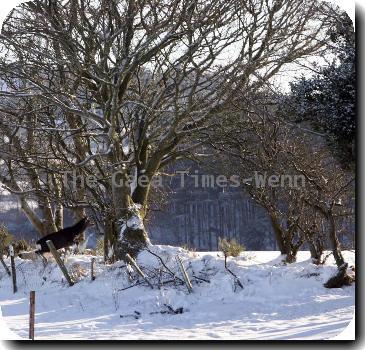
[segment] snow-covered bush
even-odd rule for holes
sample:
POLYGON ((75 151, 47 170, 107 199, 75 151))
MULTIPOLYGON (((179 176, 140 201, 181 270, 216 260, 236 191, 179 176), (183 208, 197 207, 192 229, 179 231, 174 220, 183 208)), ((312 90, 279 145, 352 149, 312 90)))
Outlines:
POLYGON ((30 247, 29 246, 28 242, 24 239, 22 239, 15 241, 13 244, 15 254, 19 254, 17 253, 24 251, 28 251, 30 247))
POLYGON ((223 239, 219 238, 219 245, 218 243, 219 249, 223 252, 225 259, 225 265, 226 263, 227 257, 238 257, 245 249, 244 245, 239 244, 235 239, 231 239, 231 240, 224 238, 223 239))

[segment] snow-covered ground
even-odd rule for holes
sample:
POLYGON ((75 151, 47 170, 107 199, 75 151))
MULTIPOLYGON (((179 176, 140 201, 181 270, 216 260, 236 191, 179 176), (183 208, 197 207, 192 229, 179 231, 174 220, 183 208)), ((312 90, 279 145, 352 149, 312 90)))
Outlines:
MULTIPOLYGON (((185 285, 174 286, 170 283, 160 288, 152 289, 143 284, 125 289, 137 282, 137 276, 132 272, 131 280, 123 263, 105 266, 99 258, 96 267, 96 281, 90 281, 90 255, 71 256, 67 262, 68 269, 73 268, 85 273, 74 286, 68 287, 56 265, 50 262, 45 268, 42 263, 16 259, 19 291, 13 295, 11 280, 0 265, 0 303, 3 320, 14 333, 21 338, 28 338, 28 298, 30 290, 36 290, 36 316, 35 339, 187 339, 192 340, 215 339, 255 339, 259 340, 276 339, 327 339, 338 335, 350 322, 354 314, 355 286, 333 289, 324 289, 323 284, 336 270, 331 256, 325 266, 316 266, 310 263, 308 252, 299 252, 298 262, 290 265, 281 265, 279 252, 244 252, 240 257, 229 259, 228 267, 238 276, 244 287, 234 287, 234 278, 225 270, 221 252, 201 253, 188 252, 180 248, 164 246, 154 246, 151 250, 159 255, 171 270, 181 277, 174 256, 179 254, 192 280, 193 293, 189 294, 185 285), (174 310, 183 309, 181 314, 170 314, 168 306, 174 310)), ((156 269, 161 265, 157 258, 148 252, 143 252, 137 260, 147 275, 156 277, 156 269)), ((354 263, 354 252, 344 252, 345 257, 350 264, 354 263)), ((172 280, 162 272, 161 280, 172 280)))

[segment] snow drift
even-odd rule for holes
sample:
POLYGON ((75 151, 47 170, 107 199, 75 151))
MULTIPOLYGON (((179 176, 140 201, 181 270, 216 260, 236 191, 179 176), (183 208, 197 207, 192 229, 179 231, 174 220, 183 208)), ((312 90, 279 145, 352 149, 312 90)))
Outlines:
MULTIPOLYGON (((19 293, 13 294, 11 280, 4 271, 0 270, 0 302, 3 319, 12 331, 21 338, 28 338, 28 298, 30 290, 36 290, 36 316, 35 339, 242 339, 327 339, 339 334, 353 318, 355 286, 328 290, 322 284, 337 271, 331 257, 323 267, 311 264, 308 252, 299 252, 298 262, 288 265, 283 265, 278 252, 245 252, 238 257, 228 259, 228 266, 238 277, 243 285, 243 289, 237 287, 232 276, 224 269, 224 259, 220 252, 199 253, 168 246, 151 246, 151 252, 143 251, 138 258, 138 264, 155 286, 152 290, 137 273, 121 262, 105 266, 101 258, 97 258, 95 282, 90 279, 90 262, 92 257, 88 255, 69 256, 66 265, 78 282, 69 288, 56 264, 50 263, 44 267, 42 263, 16 259, 19 293), (193 285, 193 292, 189 294, 175 260, 177 253, 181 258, 193 285), (175 279, 166 269, 177 275, 175 279)), ((354 252, 345 252, 345 257, 350 264, 354 262, 354 252)))

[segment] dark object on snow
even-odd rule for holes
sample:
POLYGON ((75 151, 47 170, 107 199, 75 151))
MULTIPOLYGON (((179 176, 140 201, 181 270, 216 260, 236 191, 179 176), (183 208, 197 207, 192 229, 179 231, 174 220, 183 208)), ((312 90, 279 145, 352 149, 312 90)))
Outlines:
POLYGON ((330 278, 324 285, 327 288, 340 288, 345 285, 349 286, 353 282, 355 281, 355 278, 347 274, 347 272, 348 264, 346 263, 341 266, 340 266, 338 271, 336 275, 330 278))
POLYGON ((309 273, 301 275, 300 277, 304 278, 308 278, 320 276, 320 273, 314 272, 310 273, 309 273))
MULTIPOLYGON (((163 305, 168 309, 163 311, 152 312, 148 313, 151 315, 160 314, 168 314, 173 315, 185 313, 183 307, 180 307, 176 309, 172 308, 170 305, 166 304, 163 305)), ((120 318, 132 317, 136 319, 138 319, 143 315, 139 312, 134 310, 134 314, 132 314, 120 315, 120 318)))
POLYGON ((91 222, 88 218, 84 218, 73 226, 65 228, 59 231, 50 234, 42 238, 36 242, 37 246, 36 253, 42 255, 45 253, 50 252, 50 250, 46 242, 46 241, 50 240, 54 245, 56 250, 57 250, 71 246, 74 244, 78 244, 82 238, 83 233, 87 227, 91 226, 91 222))
POLYGON ((141 317, 141 313, 137 311, 134 311, 134 314, 120 315, 120 318, 132 317, 136 319, 139 319, 141 317))
POLYGON ((178 308, 178 309, 170 311, 163 311, 151 312, 150 315, 159 314, 167 314, 171 315, 182 314, 184 312, 183 309, 184 308, 178 308))
POLYGON ((163 305, 167 308, 167 310, 154 312, 151 312, 150 315, 157 314, 168 314, 173 315, 180 314, 184 313, 184 311, 183 307, 180 307, 176 309, 172 308, 170 305, 166 304, 163 305))
POLYGON ((165 312, 161 312, 161 313, 176 314, 182 314, 184 311, 183 307, 180 307, 176 309, 173 309, 170 305, 166 304, 163 305, 169 310, 165 312))

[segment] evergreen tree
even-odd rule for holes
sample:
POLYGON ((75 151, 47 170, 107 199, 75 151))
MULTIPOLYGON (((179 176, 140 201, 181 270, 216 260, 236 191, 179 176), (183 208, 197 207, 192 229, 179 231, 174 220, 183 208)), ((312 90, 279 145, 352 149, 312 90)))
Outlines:
POLYGON ((314 76, 308 78, 303 76, 297 81, 291 84, 291 93, 283 98, 280 104, 279 113, 282 117, 291 117, 296 123, 309 123, 313 129, 325 135, 326 140, 333 152, 335 157, 338 158, 344 168, 354 168, 355 161, 356 108, 355 37, 352 22, 345 12, 337 18, 331 37, 332 44, 331 50, 335 56, 330 65, 320 68, 314 76))

